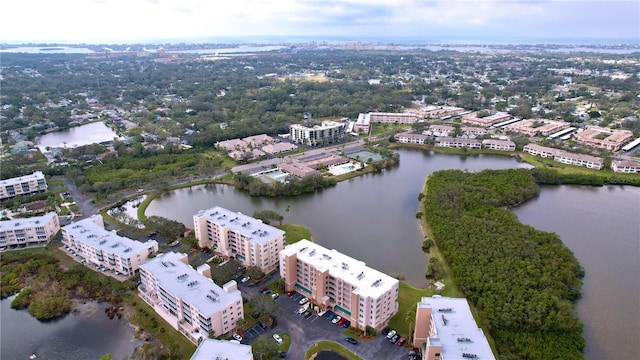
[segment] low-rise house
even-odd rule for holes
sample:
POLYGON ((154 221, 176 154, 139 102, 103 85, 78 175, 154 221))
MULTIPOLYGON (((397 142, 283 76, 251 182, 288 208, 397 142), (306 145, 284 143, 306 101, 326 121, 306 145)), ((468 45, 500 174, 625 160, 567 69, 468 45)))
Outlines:
POLYGON ((458 138, 446 137, 438 137, 435 141, 435 146, 438 147, 461 148, 477 149, 481 149, 482 145, 481 140, 471 139, 458 138))
POLYGON ((245 143, 249 144, 254 147, 260 147, 274 143, 275 141, 273 138, 265 134, 260 134, 258 135, 250 136, 242 139, 245 143))
POLYGON ((546 158, 550 158, 557 162, 575 166, 579 166, 599 170, 603 168, 603 161, 601 158, 589 155, 573 153, 558 149, 546 147, 535 144, 529 144, 524 147, 523 151, 532 155, 546 158))
POLYGON ((612 160, 611 167, 615 173, 640 173, 640 159, 638 159, 627 157, 623 157, 621 158, 612 160))
POLYGON ((575 140, 580 144, 602 149, 613 151, 617 151, 627 142, 633 138, 633 133, 628 130, 614 130, 606 128, 592 126, 581 132, 574 134, 575 140))
POLYGON ((514 142, 507 140, 486 139, 482 141, 483 148, 504 151, 515 151, 516 149, 516 145, 514 142))
POLYGON ((417 134, 409 132, 402 133, 398 133, 394 135, 394 140, 399 143, 418 144, 424 144, 430 140, 432 136, 421 134, 417 134))
POLYGON ((295 150, 299 147, 294 144, 293 144, 286 142, 279 142, 281 143, 270 144, 263 146, 261 150, 266 153, 272 155, 295 150))
POLYGON ((488 132, 485 128, 477 127, 461 127, 461 132, 462 134, 467 136, 472 137, 482 136, 488 134, 488 132))
POLYGON ((486 116, 480 116, 484 114, 478 112, 475 112, 461 116, 461 121, 464 123, 468 123, 477 125, 485 127, 488 127, 493 125, 510 119, 511 117, 508 113, 502 112, 497 112, 491 113, 486 116))
POLYGON ((277 164, 277 168, 283 171, 301 178, 304 178, 314 176, 318 176, 322 174, 319 171, 310 167, 303 163, 299 162, 295 162, 291 161, 292 162, 282 162, 277 164))
POLYGON ((59 220, 58 216, 55 212, 51 212, 44 215, 35 217, 14 219, 0 221, 0 250, 11 249, 25 248, 25 247, 46 245, 50 240, 60 229, 59 220))
POLYGON ((543 119, 527 119, 511 124, 505 126, 504 129, 510 131, 516 132, 530 136, 534 136, 538 135, 547 136, 570 127, 570 123, 562 121, 543 119))
POLYGON ((455 127, 447 125, 430 125, 429 130, 433 136, 438 137, 448 137, 453 135, 455 131, 455 127))

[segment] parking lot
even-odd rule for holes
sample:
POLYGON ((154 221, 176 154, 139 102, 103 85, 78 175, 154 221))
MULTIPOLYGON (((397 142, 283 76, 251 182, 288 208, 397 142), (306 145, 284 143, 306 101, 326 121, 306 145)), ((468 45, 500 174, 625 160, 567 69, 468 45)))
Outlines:
POLYGON ((335 341, 365 359, 406 359, 409 350, 405 347, 391 344, 384 336, 380 336, 370 341, 358 341, 358 345, 346 342, 347 335, 344 334, 345 328, 331 322, 325 313, 320 317, 315 312, 298 314, 298 310, 303 306, 298 302, 305 296, 295 293, 290 297, 283 293, 277 300, 281 306, 281 312, 277 315, 278 325, 273 329, 263 330, 257 325, 246 332, 242 342, 249 344, 262 334, 267 334, 287 332, 291 335, 292 342, 287 357, 294 359, 303 358, 305 352, 315 341, 326 340, 335 341))

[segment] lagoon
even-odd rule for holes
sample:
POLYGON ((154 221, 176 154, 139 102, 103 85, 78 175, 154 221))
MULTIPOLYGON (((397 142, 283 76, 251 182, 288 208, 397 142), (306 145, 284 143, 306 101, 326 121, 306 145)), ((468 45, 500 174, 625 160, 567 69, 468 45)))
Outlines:
POLYGON ((105 125, 104 122, 95 122, 61 131, 51 132, 37 138, 37 145, 41 152, 45 153, 47 147, 54 148, 69 148, 107 141, 112 141, 119 136, 115 131, 105 125))

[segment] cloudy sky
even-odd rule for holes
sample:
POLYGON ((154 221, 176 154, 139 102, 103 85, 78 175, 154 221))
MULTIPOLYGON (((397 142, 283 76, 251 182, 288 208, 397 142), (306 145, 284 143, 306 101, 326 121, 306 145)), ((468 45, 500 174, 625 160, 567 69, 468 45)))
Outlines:
POLYGON ((1 2, 0 11, 3 15, 0 24, 0 43, 45 42, 74 43, 115 43, 161 41, 211 41, 217 38, 263 37, 267 36, 312 37, 316 40, 343 38, 354 40, 378 39, 392 41, 396 39, 419 38, 432 41, 457 39, 481 42, 528 42, 571 39, 622 39, 636 43, 640 43, 640 1, 576 0, 471 0, 459 1, 437 0, 151 0, 18 0, 1 2))

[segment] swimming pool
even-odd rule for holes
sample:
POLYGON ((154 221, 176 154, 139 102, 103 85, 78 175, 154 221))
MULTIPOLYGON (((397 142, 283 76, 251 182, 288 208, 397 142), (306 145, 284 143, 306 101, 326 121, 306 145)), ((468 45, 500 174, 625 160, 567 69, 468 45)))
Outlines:
POLYGON ((285 182, 287 177, 288 177, 288 174, 278 169, 274 170, 273 170, 263 174, 276 181, 281 182, 285 182))

